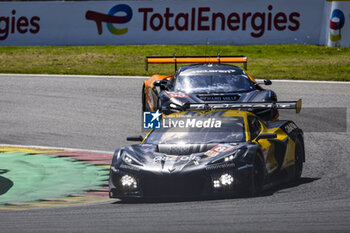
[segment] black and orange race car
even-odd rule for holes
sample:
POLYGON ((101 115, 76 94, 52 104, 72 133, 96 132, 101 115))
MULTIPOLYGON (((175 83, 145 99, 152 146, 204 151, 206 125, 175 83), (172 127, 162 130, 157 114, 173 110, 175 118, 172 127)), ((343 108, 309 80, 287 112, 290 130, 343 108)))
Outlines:
POLYGON ((128 199, 132 198, 175 197, 193 197, 237 195, 259 195, 262 191, 285 182, 299 179, 302 173, 305 156, 303 132, 294 122, 286 120, 264 121, 251 112, 235 110, 237 107, 256 108, 272 108, 295 109, 298 113, 301 108, 301 100, 297 101, 258 104, 254 103, 247 103, 235 106, 223 104, 191 104, 189 108, 202 109, 207 109, 198 111, 186 111, 162 116, 160 128, 152 130, 145 138, 141 136, 128 137, 128 141, 141 141, 141 144, 129 145, 116 149, 110 169, 109 184, 109 194, 111 198, 128 199))
MULTIPOLYGON (((218 56, 216 57, 183 56, 179 57, 146 57, 146 70, 148 70, 148 64, 167 64, 171 63, 175 64, 175 75, 162 75, 156 74, 144 81, 142 92, 142 111, 154 111, 158 110, 166 114, 183 111, 187 104, 196 103, 224 103, 247 102, 273 102, 277 101, 277 95, 271 90, 266 90, 241 68, 236 66, 223 63, 243 63, 245 70, 247 66, 247 58, 243 56, 218 56), (191 65, 187 65, 177 69, 177 64, 192 63, 191 65)), ((257 115, 265 120, 275 120, 279 118, 278 109, 267 109, 251 110, 257 115)), ((264 80, 264 85, 271 85, 271 80, 264 80)))

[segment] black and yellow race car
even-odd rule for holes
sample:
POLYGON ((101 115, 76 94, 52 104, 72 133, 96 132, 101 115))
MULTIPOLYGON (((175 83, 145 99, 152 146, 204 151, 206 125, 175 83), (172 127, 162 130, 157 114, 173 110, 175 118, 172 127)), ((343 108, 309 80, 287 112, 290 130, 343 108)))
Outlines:
MULTIPOLYGON (((283 182, 299 179, 302 173, 305 156, 303 132, 294 122, 286 120, 270 121, 264 121, 252 113, 247 111, 235 110, 235 108, 264 108, 268 107, 283 108, 295 108, 300 112, 301 102, 267 103, 263 106, 259 103, 243 103, 239 106, 227 106, 223 104, 209 105, 202 106, 201 110, 189 111, 164 115, 161 121, 162 127, 151 131, 144 139, 140 136, 129 137, 128 140, 135 141, 143 141, 139 144, 121 147, 115 151, 110 169, 109 186, 109 193, 111 198, 118 198, 177 197, 223 196, 235 194, 258 195, 264 189, 283 182)), ((189 107, 199 108, 198 105, 189 107)))
MULTIPOLYGON (((158 110, 166 114, 183 111, 185 105, 191 103, 219 103, 254 102, 270 102, 277 101, 277 96, 274 91, 263 88, 261 84, 271 85, 272 81, 266 80, 262 83, 258 83, 247 73, 241 68, 231 63, 243 63, 245 69, 247 66, 247 58, 244 56, 219 56, 215 57, 188 56, 160 57, 146 57, 146 69, 149 64, 165 64, 170 63, 175 64, 175 71, 174 75, 154 75, 144 81, 142 91, 142 111, 154 111, 158 110), (177 64, 190 63, 192 64, 183 66, 178 69, 177 64)), ((277 120, 279 116, 277 109, 264 109, 254 110, 254 113, 265 120, 277 120)))

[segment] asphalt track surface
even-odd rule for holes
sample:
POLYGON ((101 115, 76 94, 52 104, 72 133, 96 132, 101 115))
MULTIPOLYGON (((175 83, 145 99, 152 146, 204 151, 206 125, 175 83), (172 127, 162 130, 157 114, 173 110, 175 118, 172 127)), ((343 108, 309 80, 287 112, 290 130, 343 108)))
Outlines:
MULTIPOLYGON (((69 207, 49 208, 18 211, 0 211, 0 232, 178 232, 319 232, 350 232, 350 137, 348 130, 344 132, 306 132, 305 137, 307 161, 304 165, 304 171, 300 182, 281 186, 267 191, 260 197, 211 200, 201 200, 142 203, 124 203, 112 200, 107 203, 69 207)), ((0 80, 0 144, 33 145, 78 148, 97 150, 112 151, 117 147, 127 144, 125 136, 141 133, 140 104, 142 78, 73 77, 45 76, 23 76, 1 75, 0 80)), ((301 97, 305 107, 350 107, 350 84, 291 82, 274 82, 271 88, 277 92, 280 100, 293 100, 301 97)), ((324 116, 326 122, 336 119, 337 112, 324 116)), ((347 110, 346 117, 349 126, 350 114, 347 110)))

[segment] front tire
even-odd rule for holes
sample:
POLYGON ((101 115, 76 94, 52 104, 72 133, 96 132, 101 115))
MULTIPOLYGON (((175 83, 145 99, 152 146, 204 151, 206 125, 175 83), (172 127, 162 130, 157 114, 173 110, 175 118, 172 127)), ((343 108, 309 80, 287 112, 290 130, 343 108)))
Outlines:
POLYGON ((252 196, 257 196, 262 192, 263 188, 265 175, 264 168, 264 163, 262 159, 262 157, 257 155, 258 156, 255 156, 251 173, 251 175, 247 192, 248 195, 254 197, 252 196))
POLYGON ((161 112, 162 109, 161 102, 160 98, 158 98, 157 105, 157 109, 161 112))
POLYGON ((143 86, 142 91, 142 112, 147 111, 149 111, 148 105, 146 101, 146 91, 145 86, 143 86))

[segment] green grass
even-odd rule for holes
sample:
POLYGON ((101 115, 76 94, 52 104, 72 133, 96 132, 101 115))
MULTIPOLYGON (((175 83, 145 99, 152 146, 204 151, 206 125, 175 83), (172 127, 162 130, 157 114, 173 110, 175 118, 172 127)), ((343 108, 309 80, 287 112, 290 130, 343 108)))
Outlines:
POLYGON ((350 48, 332 48, 320 46, 306 45, 261 45, 241 46, 189 45, 139 45, 117 46, 108 45, 110 46, 55 46, 33 47, 22 46, 10 47, 0 46, 0 73, 24 73, 47 74, 76 74, 99 75, 143 75, 147 76, 155 73, 168 74, 174 73, 174 65, 158 65, 154 64, 149 66, 149 73, 144 70, 144 60, 145 56, 170 56, 175 52, 178 56, 187 55, 194 55, 215 56, 218 52, 222 55, 244 55, 248 57, 248 71, 254 78, 324 80, 350 81, 350 48))

